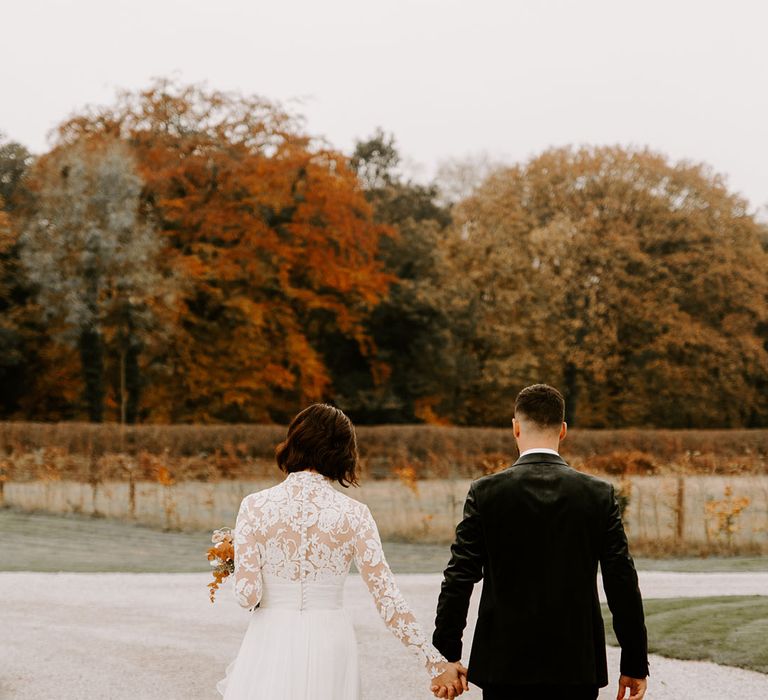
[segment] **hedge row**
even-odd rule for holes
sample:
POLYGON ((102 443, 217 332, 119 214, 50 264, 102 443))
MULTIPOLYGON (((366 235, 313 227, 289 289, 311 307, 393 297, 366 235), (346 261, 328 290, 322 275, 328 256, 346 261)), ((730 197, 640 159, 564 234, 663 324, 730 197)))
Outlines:
MULTIPOLYGON (((0 422, 0 480, 25 480, 42 478, 99 481, 106 479, 205 480, 274 477, 274 447, 285 435, 285 427, 272 425, 147 425, 122 427, 115 424, 52 423, 0 422)), ((577 468, 596 473, 625 474, 676 472, 721 474, 768 473, 768 430, 665 431, 661 430, 572 430, 562 448, 563 455, 577 468)), ((505 467, 518 453, 510 429, 466 428, 417 425, 358 427, 363 474, 373 478, 399 477, 404 479, 473 477, 505 467)))

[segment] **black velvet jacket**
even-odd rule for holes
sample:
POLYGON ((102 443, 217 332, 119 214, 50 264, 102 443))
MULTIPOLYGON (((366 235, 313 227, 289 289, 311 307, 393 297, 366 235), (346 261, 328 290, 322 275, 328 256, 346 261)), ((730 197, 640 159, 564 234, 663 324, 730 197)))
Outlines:
POLYGON ((476 480, 470 487, 439 597, 433 643, 451 662, 460 659, 469 601, 474 584, 483 578, 483 588, 469 665, 469 680, 477 685, 520 684, 593 684, 601 687, 608 684, 604 629, 598 599, 596 577, 599 562, 616 635, 621 646, 621 673, 637 678, 648 676, 647 640, 642 601, 613 485, 576 471, 557 455, 532 452, 502 472, 476 480))

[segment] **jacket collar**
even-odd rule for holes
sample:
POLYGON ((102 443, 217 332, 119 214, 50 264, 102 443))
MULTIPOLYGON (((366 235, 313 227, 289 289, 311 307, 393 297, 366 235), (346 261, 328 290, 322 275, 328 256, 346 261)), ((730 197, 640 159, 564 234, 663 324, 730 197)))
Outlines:
POLYGON ((568 464, 561 456, 549 453, 537 452, 533 452, 519 458, 512 464, 513 467, 521 465, 534 464, 554 464, 564 466, 569 466, 568 464))

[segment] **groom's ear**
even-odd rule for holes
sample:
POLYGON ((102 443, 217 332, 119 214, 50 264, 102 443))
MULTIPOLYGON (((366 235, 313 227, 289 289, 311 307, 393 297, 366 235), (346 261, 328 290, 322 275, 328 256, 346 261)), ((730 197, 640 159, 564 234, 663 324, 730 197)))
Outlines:
POLYGON ((520 423, 513 417, 512 421, 513 427, 513 434, 515 438, 519 438, 520 436, 520 423))
POLYGON ((559 436, 559 440, 562 441, 564 440, 567 434, 567 429, 568 427, 567 422, 564 421, 562 424, 559 436))

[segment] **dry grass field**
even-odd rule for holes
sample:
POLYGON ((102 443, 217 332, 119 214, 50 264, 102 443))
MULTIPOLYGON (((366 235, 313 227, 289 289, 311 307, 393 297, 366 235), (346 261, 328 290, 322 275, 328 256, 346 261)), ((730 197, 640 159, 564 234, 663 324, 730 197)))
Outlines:
MULTIPOLYGON (((254 480, 273 477, 275 446, 285 435, 285 427, 272 425, 148 425, 122 426, 117 424, 0 422, 0 482, 45 479, 66 479, 80 481, 137 480, 214 481, 224 479, 254 480)), ((574 467, 588 472, 619 475, 650 474, 768 474, 768 430, 573 430, 563 445, 563 454, 574 467)), ((517 451, 510 428, 477 428, 424 425, 361 426, 357 429, 364 478, 376 479, 396 477, 419 479, 473 478, 500 468, 514 460, 517 451)))

